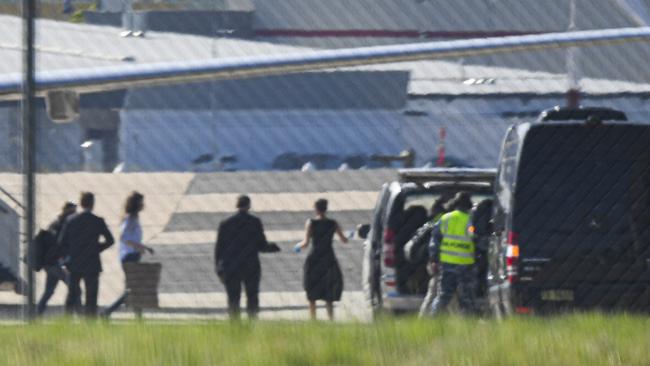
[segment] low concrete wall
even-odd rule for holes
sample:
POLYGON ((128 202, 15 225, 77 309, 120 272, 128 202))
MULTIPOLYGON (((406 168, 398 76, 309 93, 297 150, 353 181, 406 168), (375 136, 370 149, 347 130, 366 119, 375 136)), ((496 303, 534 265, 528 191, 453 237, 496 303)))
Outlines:
POLYGON ((90 24, 130 28, 134 30, 170 32, 208 36, 222 36, 217 31, 226 29, 234 31, 227 36, 239 38, 250 38, 254 35, 252 29, 253 13, 246 11, 219 11, 197 10, 145 10, 143 11, 134 11, 132 17, 127 14, 116 12, 84 11, 84 20, 90 24))
POLYGON ((84 11, 83 14, 85 22, 89 24, 98 25, 118 27, 121 27, 122 23, 122 13, 118 12, 112 12, 90 11, 84 11))
POLYGON ((246 38, 252 37, 252 31, 253 13, 241 11, 229 11, 225 12, 219 11, 186 10, 187 11, 156 11, 136 12, 135 16, 145 16, 146 30, 171 32, 211 36, 215 36, 217 30, 224 29, 234 30, 229 37, 246 38))

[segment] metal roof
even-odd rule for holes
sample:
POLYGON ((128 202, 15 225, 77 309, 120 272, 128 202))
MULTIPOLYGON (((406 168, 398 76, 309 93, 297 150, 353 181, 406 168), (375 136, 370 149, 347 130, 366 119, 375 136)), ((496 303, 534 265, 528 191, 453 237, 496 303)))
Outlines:
MULTIPOLYGON (((274 55, 299 52, 309 50, 301 47, 238 39, 215 38, 160 32, 147 32, 144 38, 119 36, 122 29, 114 27, 90 25, 40 19, 36 23, 37 70, 55 70, 116 65, 126 63, 143 63, 191 60, 200 60, 223 57, 241 57, 255 55, 274 55)), ((4 35, 0 43, 0 55, 3 61, 0 65, 0 73, 16 73, 21 71, 21 47, 22 21, 20 17, 0 15, 0 34, 4 35)))
MULTIPOLYGON (((553 94, 566 92, 568 83, 567 75, 563 73, 555 73, 514 68, 491 66, 473 65, 459 62, 443 61, 418 61, 406 63, 377 65, 357 68, 363 70, 409 70, 411 74, 408 91, 410 95, 416 96, 436 94, 443 95, 528 94, 553 94)), ((584 77, 580 81, 581 90, 585 93, 593 95, 624 93, 650 93, 650 83, 640 83, 629 81, 584 77)))
POLYGON ((226 80, 209 83, 197 83, 148 88, 141 88, 130 90, 125 109, 152 110, 164 109, 189 110, 303 110, 307 109, 346 110, 364 109, 369 110, 397 110, 405 107, 407 102, 407 88, 409 77, 407 72, 398 70, 381 72, 355 70, 342 72, 319 72, 254 78, 238 80, 226 80))
MULTIPOLYGON (((447 39, 528 33, 553 32, 566 31, 569 26, 570 0, 463 0, 445 1, 423 0, 358 0, 354 1, 338 0, 325 1, 315 0, 252 0, 255 6, 254 21, 255 32, 274 42, 315 47, 336 48, 425 41, 442 38, 447 39)), ((650 82, 649 48, 643 44, 594 47, 582 51, 579 59, 580 73, 588 78, 603 79, 617 79, 650 82)), ((650 19, 650 3, 642 0, 591 0, 576 2, 576 29, 582 30, 645 26, 650 19)), ((566 69, 566 53, 562 51, 543 51, 471 58, 466 59, 464 63, 544 71, 554 73, 564 73, 566 69)))
MULTIPOLYGON (((566 30, 569 24, 570 0, 460 0, 448 1, 426 0, 284 0, 251 0, 255 9, 255 29, 325 30, 375 30, 402 31, 406 30, 442 32, 467 31, 504 31, 549 32, 566 30)), ((580 0, 576 2, 577 29, 599 29, 632 26, 639 26, 639 15, 650 7, 647 2, 635 0, 592 0, 584 1, 580 0)))

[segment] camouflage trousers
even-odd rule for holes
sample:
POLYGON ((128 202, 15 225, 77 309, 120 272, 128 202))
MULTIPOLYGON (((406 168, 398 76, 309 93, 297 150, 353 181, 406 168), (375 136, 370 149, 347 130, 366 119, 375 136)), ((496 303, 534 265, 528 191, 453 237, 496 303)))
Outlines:
POLYGON ((452 299, 454 294, 458 289, 458 302, 462 314, 476 314, 475 298, 476 274, 476 269, 474 265, 464 265, 442 264, 442 269, 437 288, 437 295, 433 301, 431 309, 431 315, 436 315, 445 310, 452 299))

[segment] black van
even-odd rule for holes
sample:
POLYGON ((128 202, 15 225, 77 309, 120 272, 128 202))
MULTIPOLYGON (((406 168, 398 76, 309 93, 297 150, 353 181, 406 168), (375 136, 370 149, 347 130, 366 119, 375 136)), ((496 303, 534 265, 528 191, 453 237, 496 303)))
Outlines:
POLYGON ((405 169, 399 171, 399 180, 385 183, 381 190, 375 207, 371 224, 361 226, 359 236, 365 239, 362 272, 363 288, 368 302, 374 313, 385 311, 395 313, 414 312, 418 310, 427 291, 429 276, 426 271, 426 262, 413 263, 406 260, 403 249, 405 244, 428 219, 428 212, 435 200, 441 197, 446 200, 459 191, 468 191, 475 203, 492 197, 496 169, 448 168, 433 168, 431 169, 405 169))
POLYGON ((567 309, 576 310, 598 309, 648 312, 650 306, 650 124, 628 123, 623 113, 611 110, 582 108, 571 110, 558 108, 543 112, 538 122, 516 124, 509 129, 503 142, 495 187, 494 236, 489 249, 490 275, 489 303, 496 314, 525 313, 544 313, 567 309))

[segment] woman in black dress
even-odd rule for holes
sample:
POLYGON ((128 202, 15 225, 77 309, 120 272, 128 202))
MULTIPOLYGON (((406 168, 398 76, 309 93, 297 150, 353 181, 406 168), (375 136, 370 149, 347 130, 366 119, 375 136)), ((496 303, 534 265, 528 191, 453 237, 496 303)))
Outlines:
POLYGON ((316 218, 307 220, 305 238, 298 246, 303 249, 309 245, 310 240, 313 240, 313 246, 306 259, 304 267, 304 277, 303 281, 308 300, 311 319, 316 319, 316 300, 325 300, 329 320, 333 320, 333 302, 340 300, 343 288, 343 277, 333 249, 333 237, 336 232, 343 243, 347 243, 347 239, 343 234, 337 222, 326 217, 328 201, 324 199, 318 199, 315 204, 316 218))

